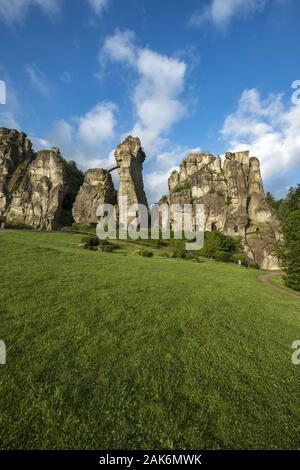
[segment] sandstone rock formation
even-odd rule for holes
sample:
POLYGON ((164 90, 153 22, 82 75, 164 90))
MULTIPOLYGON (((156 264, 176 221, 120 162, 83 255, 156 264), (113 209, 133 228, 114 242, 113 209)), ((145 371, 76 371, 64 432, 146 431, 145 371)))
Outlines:
POLYGON ((278 269, 278 260, 274 253, 277 243, 281 238, 280 224, 276 216, 266 202, 258 158, 249 158, 249 152, 226 153, 223 167, 220 158, 208 153, 190 153, 185 160, 181 163, 179 172, 174 170, 168 180, 169 189, 168 204, 204 204, 205 220, 205 231, 219 230, 228 235, 240 237, 245 247, 246 254, 259 266, 266 269, 278 269))
POLYGON ((9 222, 13 221, 24 223, 38 229, 52 230, 58 226, 63 200, 66 193, 67 183, 65 168, 65 162, 57 148, 40 151, 35 154, 32 150, 32 145, 23 132, 1 128, 0 133, 0 218, 9 222))
POLYGON ((117 196, 110 173, 106 170, 102 169, 90 169, 85 174, 84 182, 75 200, 72 211, 75 222, 80 223, 89 223, 96 224, 98 221, 96 214, 97 209, 100 204, 108 203, 114 205, 117 203, 117 196))
POLYGON ((148 207, 147 199, 145 195, 142 175, 143 163, 146 157, 141 145, 139 138, 135 138, 129 135, 120 145, 118 145, 115 151, 115 157, 118 168, 119 181, 118 198, 119 203, 121 197, 126 196, 128 205, 131 205, 137 203, 142 204, 148 207))

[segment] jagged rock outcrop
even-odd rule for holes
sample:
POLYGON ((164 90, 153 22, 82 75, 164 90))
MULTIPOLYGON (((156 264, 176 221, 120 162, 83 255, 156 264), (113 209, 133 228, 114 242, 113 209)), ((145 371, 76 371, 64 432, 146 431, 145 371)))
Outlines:
MULTIPOLYGON (((144 189, 142 173, 143 165, 146 156, 141 146, 140 138, 129 136, 115 149, 115 158, 119 177, 118 200, 118 218, 121 227, 125 227, 129 224, 136 220, 136 211, 130 212, 130 206, 137 204, 141 204, 146 207, 148 212, 148 203, 144 189)), ((140 221, 140 228, 146 228, 148 221, 148 214, 146 216, 147 221, 140 221)))
POLYGON ((129 136, 119 145, 118 145, 115 151, 115 160, 116 160, 119 178, 118 202, 122 196, 127 196, 127 202, 129 206, 136 203, 142 204, 148 207, 147 199, 145 195, 142 175, 143 163, 146 157, 141 145, 140 139, 130 136, 129 136))
POLYGON ((10 191, 9 183, 13 175, 15 174, 15 179, 23 175, 24 169, 26 170, 27 166, 33 158, 32 145, 25 133, 0 127, 0 217, 3 217, 7 207, 10 191))
POLYGON ((91 169, 86 172, 83 184, 75 200, 72 211, 75 222, 80 223, 90 223, 95 224, 99 221, 96 213, 98 206, 105 203, 116 205, 117 201, 117 192, 115 191, 111 175, 107 170, 101 169, 91 169))
POLYGON ((281 239, 281 233, 279 221, 273 211, 266 202, 258 158, 249 158, 249 152, 244 152, 226 153, 223 166, 220 158, 205 152, 191 154, 181 163, 179 172, 175 170, 170 176, 168 182, 170 192, 167 201, 169 205, 177 204, 203 204, 205 216, 205 231, 219 230, 228 235, 240 237, 245 247, 246 252, 255 262, 259 266, 266 269, 279 269, 278 260, 275 254, 276 243, 281 239))
POLYGON ((57 227, 67 184, 64 161, 60 154, 59 149, 55 148, 34 153, 32 149, 32 145, 23 132, 1 128, 0 133, 0 218, 8 222, 13 221, 25 223, 37 229, 53 230, 57 227))

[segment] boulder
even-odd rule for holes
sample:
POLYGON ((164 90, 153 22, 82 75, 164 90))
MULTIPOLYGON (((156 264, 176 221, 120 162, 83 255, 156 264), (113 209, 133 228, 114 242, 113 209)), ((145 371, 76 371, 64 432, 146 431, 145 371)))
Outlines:
POLYGON ((106 170, 102 169, 90 169, 85 174, 84 181, 75 200, 72 211, 75 222, 80 223, 90 223, 95 224, 99 221, 96 213, 98 206, 105 203, 116 205, 117 201, 117 196, 110 173, 106 170))

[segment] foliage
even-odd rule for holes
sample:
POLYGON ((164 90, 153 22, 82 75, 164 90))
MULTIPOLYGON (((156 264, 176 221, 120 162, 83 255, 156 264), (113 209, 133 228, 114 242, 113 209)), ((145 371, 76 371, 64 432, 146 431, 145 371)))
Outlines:
POLYGON ((270 193, 267 193, 267 197, 268 201, 276 211, 280 219, 283 231, 284 239, 283 247, 279 248, 279 254, 285 273, 284 279, 287 286, 296 290, 300 291, 300 184, 295 187, 290 188, 286 197, 286 198, 276 201, 270 193))
POLYGON ((72 227, 79 232, 88 233, 96 233, 96 229, 89 224, 78 223, 74 223, 73 222, 72 227))
POLYGON ((208 258, 212 258, 219 261, 234 261, 233 254, 242 252, 242 248, 240 240, 223 234, 222 232, 216 230, 211 232, 205 232, 205 237, 204 246, 199 252, 200 255, 208 258))
POLYGON ((81 238, 81 242, 83 245, 84 243, 86 247, 95 247, 100 245, 100 241, 98 237, 97 236, 89 235, 88 236, 84 236, 81 238))
POLYGON ((30 225, 18 220, 13 220, 5 222, 5 228, 9 229, 24 230, 33 230, 33 227, 31 226, 30 225))
POLYGON ((142 250, 138 250, 137 253, 139 256, 146 257, 150 258, 153 257, 154 253, 151 251, 144 249, 140 249, 142 250))
POLYGON ((281 258, 282 262, 285 272, 285 282, 287 286, 299 291, 300 291, 300 209, 296 209, 288 213, 284 220, 282 225, 284 234, 284 246, 281 258))
POLYGON ((84 175, 82 171, 78 169, 76 163, 71 160, 63 160, 65 177, 67 182, 65 193, 62 204, 62 208, 59 220, 59 225, 62 226, 68 225, 71 226, 74 221, 72 214, 72 208, 76 197, 80 188, 83 183, 84 179, 84 175))
POLYGON ((179 184, 174 188, 172 192, 175 193, 180 192, 184 190, 190 189, 192 184, 191 181, 188 180, 184 182, 179 184))
POLYGON ((230 204, 231 206, 232 201, 232 197, 228 195, 227 195, 226 199, 225 204, 229 206, 230 204))

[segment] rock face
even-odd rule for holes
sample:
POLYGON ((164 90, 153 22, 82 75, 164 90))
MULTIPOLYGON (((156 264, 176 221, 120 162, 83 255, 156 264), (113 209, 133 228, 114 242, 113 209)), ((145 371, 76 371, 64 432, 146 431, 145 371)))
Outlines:
POLYGON ((32 149, 32 145, 25 134, 16 130, 0 129, 0 217, 8 222, 13 221, 25 223, 37 229, 44 229, 51 230, 57 227, 66 185, 64 166, 64 161, 58 149, 45 150, 34 153, 32 149))
POLYGON ((114 205, 117 203, 117 196, 110 173, 106 170, 102 169, 90 169, 85 174, 84 182, 75 200, 72 211, 75 222, 80 223, 89 223, 96 224, 98 221, 96 214, 97 209, 100 204, 108 203, 114 205))
POLYGON ((10 130, 5 128, 0 128, 0 217, 4 215, 8 202, 10 189, 9 184, 12 177, 19 167, 19 171, 15 175, 22 175, 22 169, 26 169, 33 158, 32 146, 25 133, 14 130, 10 130))
POLYGON ((143 163, 146 157, 141 145, 139 138, 135 138, 129 135, 120 145, 118 145, 115 151, 115 157, 118 169, 119 180, 118 201, 120 206, 120 198, 127 195, 127 202, 129 206, 136 203, 142 204, 148 207, 147 199, 145 195, 142 175, 143 163))
POLYGON ((226 153, 223 166, 220 158, 208 153, 199 153, 189 154, 185 160, 181 163, 179 172, 174 170, 168 180, 169 189, 168 204, 204 204, 205 220, 205 231, 219 230, 228 235, 240 237, 245 247, 245 250, 249 257, 253 259, 258 266, 267 269, 278 269, 278 261, 274 251, 277 243, 281 238, 280 224, 276 216, 266 202, 258 158, 249 158, 249 152, 237 152, 235 153, 226 153))

